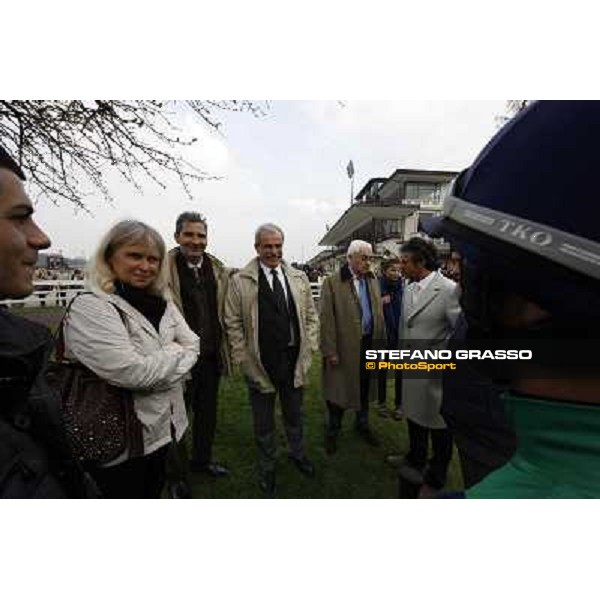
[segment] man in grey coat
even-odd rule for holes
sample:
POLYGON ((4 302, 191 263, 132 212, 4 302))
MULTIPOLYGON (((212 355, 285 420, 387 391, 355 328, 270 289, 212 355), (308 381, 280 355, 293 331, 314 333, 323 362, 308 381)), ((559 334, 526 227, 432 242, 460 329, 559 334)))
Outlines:
MULTIPOLYGON (((444 349, 457 321, 460 311, 456 284, 437 271, 437 252, 432 243, 420 238, 413 238, 401 246, 401 267, 404 277, 412 281, 405 289, 402 314, 402 333, 400 337, 405 345, 421 349, 444 349)), ((403 464, 424 474, 424 484, 421 490, 421 498, 430 495, 444 487, 449 463, 452 455, 452 438, 440 413, 442 398, 442 380, 434 375, 421 378, 404 377, 402 391, 405 415, 407 420, 410 446, 408 454, 403 458, 395 455, 387 456, 387 462, 395 466, 403 464), (428 442, 431 436, 433 456, 427 464, 428 442)))

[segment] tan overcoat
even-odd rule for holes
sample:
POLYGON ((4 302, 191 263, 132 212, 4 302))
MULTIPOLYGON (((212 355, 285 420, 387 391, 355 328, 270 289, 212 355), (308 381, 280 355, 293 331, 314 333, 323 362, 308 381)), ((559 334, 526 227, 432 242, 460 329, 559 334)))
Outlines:
MULTIPOLYGON (((217 293, 217 311, 219 323, 221 330, 221 343, 219 349, 223 375, 229 375, 232 369, 228 346, 224 321, 224 308, 225 300, 230 278, 235 271, 225 267, 221 261, 209 253, 205 253, 209 258, 213 267, 213 271, 216 283, 217 293)), ((173 301, 183 316, 184 314, 181 296, 181 292, 180 281, 175 258, 179 248, 175 248, 169 251, 168 256, 169 287, 173 301)))
MULTIPOLYGON (((271 393, 276 391, 260 359, 258 322, 259 264, 258 259, 253 259, 231 278, 225 304, 225 322, 229 344, 232 364, 239 367, 247 382, 262 393, 271 393)), ((318 350, 318 317, 312 297, 311 287, 306 274, 282 261, 281 266, 287 278, 298 316, 300 344, 299 353, 294 372, 294 388, 302 387, 308 384, 308 374, 312 360, 312 353, 318 350)))
MULTIPOLYGON (((322 380, 324 400, 345 409, 360 409, 360 371, 362 367, 360 352, 362 334, 360 302, 353 281, 353 277, 348 265, 344 265, 340 270, 325 279, 322 286, 320 301, 320 318, 321 326, 320 347, 323 357, 336 354, 339 358, 339 365, 331 367, 323 360, 322 380)), ((373 337, 374 347, 385 343, 385 328, 379 284, 373 272, 366 275, 373 316, 373 337)), ((370 386, 370 397, 374 399, 377 386, 374 378, 370 386)))

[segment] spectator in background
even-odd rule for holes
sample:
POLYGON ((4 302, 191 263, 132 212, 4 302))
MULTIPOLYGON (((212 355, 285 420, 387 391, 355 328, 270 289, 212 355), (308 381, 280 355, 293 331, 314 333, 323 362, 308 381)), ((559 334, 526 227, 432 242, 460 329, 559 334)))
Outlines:
POLYGON ((456 251, 452 249, 450 256, 446 261, 442 270, 442 274, 456 283, 459 283, 460 277, 460 254, 456 251))
POLYGON ((165 481, 165 464, 167 448, 173 437, 180 440, 188 424, 183 396, 183 380, 198 359, 199 342, 172 301, 167 300, 168 282, 165 245, 159 233, 140 221, 121 221, 111 228, 102 240, 90 266, 87 283, 91 293, 81 295, 73 302, 65 321, 66 357, 81 363, 110 384, 131 390, 135 413, 143 428, 143 447, 138 454, 131 447, 113 461, 90 469, 104 496, 110 498, 160 498, 165 481))
MULTIPOLYGON (((386 332, 387 349, 397 349, 399 342, 399 330, 401 321, 403 286, 400 270, 400 259, 396 257, 382 261, 382 274, 379 281, 386 332)), ((378 375, 378 412, 381 417, 391 416, 386 404, 387 388, 387 370, 379 370, 378 375)), ((393 374, 394 378, 394 410, 392 414, 394 419, 399 420, 403 419, 402 404, 402 379, 400 370, 395 370, 393 374)))

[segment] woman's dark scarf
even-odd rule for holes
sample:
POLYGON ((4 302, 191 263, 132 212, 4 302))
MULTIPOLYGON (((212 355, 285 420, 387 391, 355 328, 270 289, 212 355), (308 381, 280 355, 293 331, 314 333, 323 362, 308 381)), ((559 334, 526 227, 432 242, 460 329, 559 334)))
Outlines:
POLYGON ((166 301, 161 297, 142 289, 137 288, 117 280, 115 282, 115 293, 121 297, 140 313, 153 325, 157 332, 159 331, 159 325, 166 309, 166 301))

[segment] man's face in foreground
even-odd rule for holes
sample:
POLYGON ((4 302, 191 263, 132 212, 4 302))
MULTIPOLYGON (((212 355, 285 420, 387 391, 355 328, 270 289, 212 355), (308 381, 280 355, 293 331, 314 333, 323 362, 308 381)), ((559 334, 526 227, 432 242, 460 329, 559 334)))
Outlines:
POLYGON ((31 202, 24 189, 22 181, 12 171, 0 167, 0 298, 24 298, 33 292, 33 278, 39 250, 47 249, 50 245, 50 241, 46 234, 37 226, 32 217, 34 211, 31 202))

